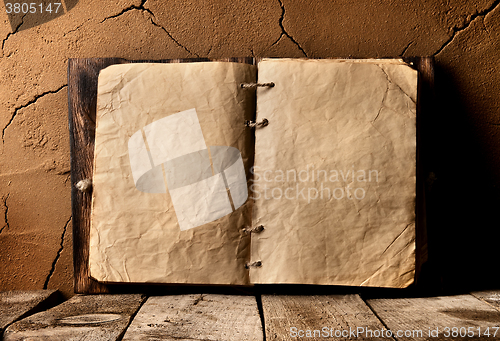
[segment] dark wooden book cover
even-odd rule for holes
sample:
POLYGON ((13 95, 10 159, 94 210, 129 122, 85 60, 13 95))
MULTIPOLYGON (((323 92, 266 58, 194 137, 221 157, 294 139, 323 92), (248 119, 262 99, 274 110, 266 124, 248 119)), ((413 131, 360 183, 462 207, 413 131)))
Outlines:
MULTIPOLYGON (((128 284, 106 284, 97 282, 90 277, 89 268, 89 243, 91 212, 91 192, 81 192, 74 185, 83 179, 92 179, 94 152, 95 126, 98 74, 103 68, 115 64, 142 62, 173 63, 211 61, 210 59, 184 59, 131 61, 119 58, 91 58, 87 59, 70 59, 68 63, 68 81, 69 121, 71 152, 72 208, 73 220, 75 293, 102 293, 121 292, 131 290, 134 285, 128 284)), ((426 119, 426 114, 432 106, 432 94, 434 81, 433 57, 408 59, 419 72, 419 77, 417 109, 417 200, 416 208, 417 232, 416 246, 417 250, 416 266, 418 277, 419 270, 427 258, 425 216, 425 185, 422 177, 426 170, 425 162, 422 157, 422 145, 425 150, 425 142, 422 138, 422 126, 426 119)), ((226 58, 217 61, 238 62, 252 64, 256 63, 253 58, 226 58)))

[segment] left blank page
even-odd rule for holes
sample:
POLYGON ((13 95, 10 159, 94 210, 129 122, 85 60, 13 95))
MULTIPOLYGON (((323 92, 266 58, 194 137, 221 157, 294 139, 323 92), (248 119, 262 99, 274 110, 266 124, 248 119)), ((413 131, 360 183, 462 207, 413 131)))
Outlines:
POLYGON ((253 140, 250 130, 245 128, 243 122, 252 118, 255 102, 254 93, 239 89, 239 83, 256 81, 256 66, 240 63, 220 62, 164 63, 148 63, 113 65, 101 71, 99 78, 97 108, 90 249, 90 276, 103 282, 226 284, 249 284, 248 273, 245 264, 249 258, 249 236, 244 230, 250 221, 246 171, 253 159, 253 140))

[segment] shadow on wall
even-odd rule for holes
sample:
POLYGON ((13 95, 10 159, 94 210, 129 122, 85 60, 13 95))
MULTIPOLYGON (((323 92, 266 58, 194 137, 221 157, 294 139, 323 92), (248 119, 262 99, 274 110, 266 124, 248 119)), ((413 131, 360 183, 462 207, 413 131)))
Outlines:
POLYGON ((63 15, 72 9, 78 2, 78 0, 31 0, 28 2, 21 2, 14 0, 4 0, 5 9, 7 13, 11 27, 13 33, 40 25, 63 15))
POLYGON ((484 122, 466 109, 466 99, 462 97, 450 72, 441 65, 436 65, 436 94, 437 102, 434 110, 424 119, 422 131, 423 152, 431 175, 426 180, 428 189, 427 204, 428 245, 429 249, 428 276, 441 282, 436 284, 446 291, 480 290, 498 286, 500 275, 497 270, 498 266, 498 246, 500 239, 500 231, 498 224, 497 204, 500 198, 500 193, 492 164, 492 155, 487 155, 484 139, 487 133, 484 122))

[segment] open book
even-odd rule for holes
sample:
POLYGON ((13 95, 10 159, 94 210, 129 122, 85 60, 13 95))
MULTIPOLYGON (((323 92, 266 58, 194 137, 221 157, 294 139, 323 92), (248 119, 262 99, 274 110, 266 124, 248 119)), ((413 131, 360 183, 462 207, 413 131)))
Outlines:
POLYGON ((222 284, 243 285, 267 283, 326 284, 360 286, 405 287, 413 282, 415 273, 416 119, 417 71, 401 60, 351 60, 263 59, 256 65, 229 62, 163 63, 138 63, 111 65, 99 74, 90 245, 90 276, 101 282, 222 284))

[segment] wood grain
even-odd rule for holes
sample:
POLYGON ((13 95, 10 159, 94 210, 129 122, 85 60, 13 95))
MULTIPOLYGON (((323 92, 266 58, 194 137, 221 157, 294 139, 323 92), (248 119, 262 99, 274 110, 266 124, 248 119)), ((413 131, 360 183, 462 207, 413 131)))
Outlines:
POLYGON ((68 64, 68 95, 71 165, 71 181, 73 185, 71 190, 73 225, 73 241, 75 288, 75 293, 84 293, 88 292, 99 293, 109 292, 106 286, 92 280, 89 276, 88 262, 89 258, 89 242, 91 207, 91 192, 79 192, 74 185, 79 181, 85 179, 92 179, 94 150, 96 98, 97 90, 97 77, 100 70, 110 65, 122 62, 123 59, 69 59, 68 64))
POLYGON ((358 330, 381 330, 385 327, 358 295, 327 295, 305 296, 286 296, 262 295, 262 302, 266 336, 266 340, 294 340, 301 339, 298 331, 303 331, 303 338, 309 340, 344 340, 348 339, 365 340, 388 340, 380 337, 364 337, 364 334, 351 334, 358 330))
POLYGON ((0 340, 4 329, 14 322, 39 311, 42 309, 58 302, 58 292, 55 290, 36 290, 34 291, 12 291, 0 292, 0 340))
POLYGON ((218 341, 263 340, 263 333, 255 296, 249 296, 207 295, 157 296, 150 297, 140 310, 127 331, 123 339, 125 341, 162 340, 211 340, 218 341))
POLYGON ((91 296, 75 296, 69 300, 49 310, 31 316, 13 324, 5 330, 4 341, 38 340, 43 341, 69 341, 78 340, 99 341, 103 340, 112 341, 120 338, 129 324, 132 317, 138 310, 143 300, 142 295, 95 295, 91 296))
MULTIPOLYGON (((472 292, 471 294, 477 298, 489 304, 498 310, 500 310, 500 290, 489 290, 487 291, 482 291, 472 292)), ((499 320, 499 324, 500 326, 500 322, 499 320)))
POLYGON ((430 154, 428 150, 432 147, 426 139, 427 134, 427 129, 431 123, 433 111, 435 108, 434 78, 435 74, 433 57, 423 57, 419 58, 414 58, 412 61, 419 73, 417 99, 417 124, 416 171, 416 269, 415 280, 418 285, 423 265, 428 259, 427 211, 426 207, 428 203, 426 199, 428 190, 426 184, 426 180, 430 171, 430 165, 425 156, 430 154))
POLYGON ((92 179, 93 171, 94 149, 98 75, 101 70, 109 65, 125 63, 139 63, 148 62, 171 63, 203 62, 210 61, 238 62, 250 64, 254 63, 253 58, 244 57, 240 58, 226 58, 214 60, 205 58, 185 59, 148 60, 132 61, 119 58, 103 58, 69 59, 68 64, 68 92, 69 122, 71 157, 71 181, 73 185, 71 193, 72 201, 75 292, 80 293, 107 293, 127 290, 124 288, 117 289, 116 285, 100 283, 90 277, 89 268, 89 246, 91 211, 91 201, 92 195, 91 191, 84 193, 78 191, 74 185, 79 181, 85 179, 92 179))
POLYGON ((500 312, 471 295, 458 295, 456 296, 447 296, 424 298, 374 299, 367 300, 368 304, 389 329, 395 334, 400 330, 404 334, 394 337, 399 341, 414 340, 500 340, 500 312), (447 335, 447 328, 450 328, 449 333, 453 332, 455 326, 458 334, 454 335, 447 335), (479 331, 484 332, 489 328, 490 336, 479 335, 479 331), (497 329, 496 337, 492 337, 497 329), (467 332, 474 333, 467 336, 467 332), (404 335, 405 330, 408 334, 404 335))

